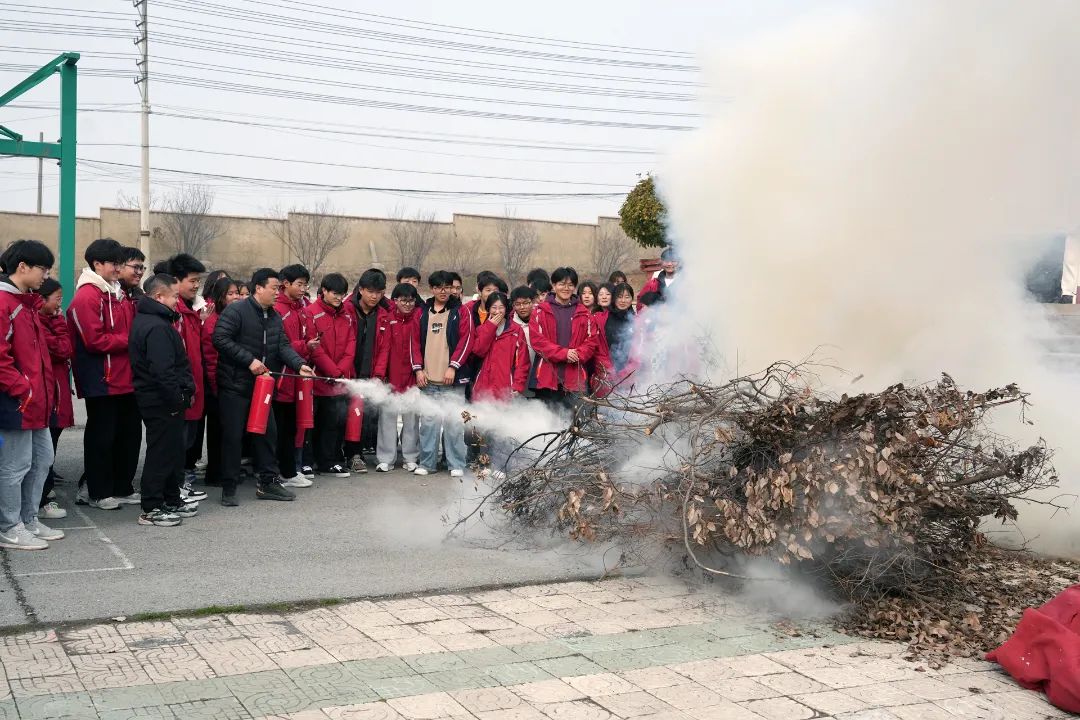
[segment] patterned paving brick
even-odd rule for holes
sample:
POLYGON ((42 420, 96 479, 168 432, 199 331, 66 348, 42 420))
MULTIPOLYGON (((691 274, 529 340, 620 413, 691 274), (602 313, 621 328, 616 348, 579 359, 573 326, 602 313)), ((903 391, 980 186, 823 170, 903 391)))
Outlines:
POLYGON ((96 716, 96 711, 88 693, 67 693, 55 695, 39 695, 30 697, 16 698, 15 703, 21 720, 45 720, 49 718, 61 718, 67 716, 96 716))
POLYGON ((90 697, 97 711, 124 710, 135 708, 164 706, 166 704, 163 695, 156 687, 148 685, 124 688, 115 688, 90 691, 90 697))
POLYGON ((471 713, 487 712, 499 710, 508 710, 522 705, 523 701, 521 697, 505 687, 491 687, 461 690, 449 693, 459 704, 471 713))
POLYGON ((163 706, 161 707, 148 707, 124 709, 104 711, 99 713, 100 720, 182 720, 175 715, 171 708, 163 706))
POLYGON ((69 658, 61 645, 55 642, 51 643, 24 644, 0 646, 0 661, 3 665, 7 677, 13 679, 38 677, 73 673, 74 669, 69 658))
POLYGON ((196 651, 217 675, 224 676, 264 671, 274 669, 278 666, 250 640, 244 639, 213 643, 192 644, 196 651))
POLYGON ((325 708, 324 712, 333 720, 401 720, 401 716, 385 702, 376 702, 374 703, 352 704, 346 706, 325 708))
POLYGON ((541 706, 537 708, 545 715, 553 720, 608 720, 613 717, 609 711, 587 700, 578 700, 541 706))
POLYGON ((70 674, 13 679, 9 681, 10 685, 10 694, 15 697, 29 697, 39 695, 44 695, 79 692, 86 689, 76 674, 70 674))
POLYGON ((184 720, 251 720, 252 714, 235 698, 220 698, 222 699, 203 700, 195 701, 168 706, 175 716, 184 720))
POLYGON ((153 683, 163 683, 196 680, 214 677, 214 672, 206 662, 190 644, 176 644, 136 650, 132 654, 153 683))
POLYGON ((499 681, 484 669, 472 667, 467 667, 458 669, 427 673, 422 676, 430 682, 438 689, 444 691, 473 688, 485 688, 499 685, 499 681))
POLYGON ((95 654, 72 655, 71 661, 79 678, 88 690, 107 688, 118 688, 151 683, 151 679, 137 660, 133 652, 126 650, 122 652, 95 654))
POLYGON ((128 650, 124 639, 113 625, 96 625, 88 627, 70 630, 61 634, 61 643, 69 654, 90 653, 106 653, 128 650))
POLYGON ((486 672, 498 682, 503 685, 514 685, 550 679, 554 677, 536 664, 528 662, 519 662, 510 664, 492 666, 485 668, 486 672))

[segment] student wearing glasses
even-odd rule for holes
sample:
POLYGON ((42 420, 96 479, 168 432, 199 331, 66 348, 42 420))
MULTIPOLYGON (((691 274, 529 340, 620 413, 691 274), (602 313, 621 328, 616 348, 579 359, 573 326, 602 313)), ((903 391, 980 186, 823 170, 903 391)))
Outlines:
MULTIPOLYGON (((418 291, 411 283, 399 283, 392 292, 392 309, 380 309, 375 344, 375 358, 372 375, 388 383, 394 393, 403 393, 416 385, 416 375, 412 370, 411 349, 420 343, 418 291)), ((406 471, 416 472, 420 452, 419 435, 419 418, 417 413, 398 413, 390 402, 379 413, 376 455, 376 472, 389 472, 395 464, 398 448, 397 422, 400 414, 402 422, 400 445, 406 471)))

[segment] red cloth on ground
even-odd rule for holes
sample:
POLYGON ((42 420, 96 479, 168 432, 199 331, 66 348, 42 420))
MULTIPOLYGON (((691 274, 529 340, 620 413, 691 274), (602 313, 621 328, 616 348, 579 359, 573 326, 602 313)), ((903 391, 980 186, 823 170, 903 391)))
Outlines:
POLYGON ((1019 684, 1028 689, 1044 691, 1051 704, 1069 712, 1080 713, 1080 584, 1068 588, 1038 609, 1026 609, 1014 633, 1003 645, 987 654, 986 659, 1000 664, 1019 684))

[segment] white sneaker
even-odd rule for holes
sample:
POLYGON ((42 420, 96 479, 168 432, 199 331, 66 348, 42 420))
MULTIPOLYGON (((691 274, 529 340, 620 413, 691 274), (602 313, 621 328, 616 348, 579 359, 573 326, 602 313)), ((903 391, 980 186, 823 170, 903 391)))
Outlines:
POLYGON ((62 519, 67 517, 67 511, 59 506, 56 502, 50 502, 40 508, 38 512, 38 517, 51 520, 56 519, 62 519))
POLYGON ((418 476, 425 476, 429 475, 429 471, 422 467, 418 467, 412 472, 418 476))
POLYGON ((87 503, 90 507, 105 510, 115 510, 119 509, 120 505, 118 501, 111 497, 108 497, 97 500, 89 499, 87 503))
POLYGON ((418 467, 417 463, 413 462, 407 462, 403 465, 403 469, 408 472, 414 472, 418 467))
POLYGON ((309 487, 313 485, 313 481, 300 474, 298 474, 291 478, 282 478, 281 483, 284 487, 305 488, 309 487))
POLYGON ((460 478, 464 476, 464 471, 459 469, 450 470, 450 477, 455 478, 460 478))
POLYGON ((75 501, 77 505, 89 505, 89 500, 88 489, 86 485, 82 485, 84 486, 78 488, 76 495, 75 501))
POLYGON ((112 498, 116 501, 115 502, 121 505, 141 505, 141 495, 139 492, 135 492, 130 495, 112 498))
POLYGON ((35 519, 35 521, 25 527, 34 535, 39 538, 46 541, 52 541, 62 539, 66 536, 62 530, 50 528, 39 521, 35 519))
POLYGON ((7 531, 8 532, 0 533, 0 547, 4 548, 20 550, 40 550, 47 549, 49 546, 47 542, 31 533, 22 523, 20 523, 7 531))
POLYGON ((391 468, 388 463, 380 463, 376 465, 375 471, 379 473, 383 473, 390 472, 391 468))

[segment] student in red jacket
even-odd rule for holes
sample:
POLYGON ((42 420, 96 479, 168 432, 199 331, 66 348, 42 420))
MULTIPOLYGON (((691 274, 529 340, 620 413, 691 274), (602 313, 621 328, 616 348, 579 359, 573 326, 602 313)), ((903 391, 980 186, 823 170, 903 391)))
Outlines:
POLYGON ((514 395, 525 393, 530 367, 528 342, 522 327, 508 317, 509 300, 503 292, 497 292, 489 295, 485 303, 487 320, 475 330, 473 354, 481 359, 481 366, 473 386, 472 401, 509 401, 514 395))
MULTIPOLYGON (((285 333, 290 345, 306 362, 310 362, 312 350, 318 345, 305 302, 308 295, 310 272, 302 264, 293 264, 280 269, 281 286, 273 308, 281 317, 285 333)), ((283 377, 278 380, 273 406, 277 431, 277 459, 283 487, 306 488, 314 483, 298 464, 298 455, 296 447, 296 406, 298 379, 290 377, 283 377)))
MULTIPOLYGON (((372 375, 388 383, 394 393, 404 393, 416 385, 416 377, 411 365, 410 348, 419 344, 419 292, 411 283, 399 283, 392 292, 393 310, 380 309, 375 344, 375 357, 372 375)), ((389 404, 380 409, 378 420, 378 433, 376 453, 376 472, 389 472, 395 464, 398 448, 398 419, 400 414, 402 425, 400 444, 405 471, 415 472, 419 456, 419 417, 417 413, 400 412, 389 404)))
MULTIPOLYGON (((56 389, 56 404, 50 415, 49 425, 54 455, 63 429, 74 426, 74 414, 70 381, 70 361, 73 351, 66 321, 61 312, 63 290, 56 280, 48 278, 42 284, 38 292, 43 298, 39 313, 50 356, 53 379, 56 389)), ((39 505, 38 517, 46 519, 61 519, 67 517, 67 511, 47 497, 55 485, 56 473, 51 465, 43 488, 39 505)))
POLYGON ((634 299, 633 289, 629 284, 623 283, 614 287, 612 292, 613 302, 610 308, 601 312, 596 315, 597 333, 596 373, 593 382, 596 395, 603 397, 610 393, 612 389, 621 384, 638 366, 637 347, 638 325, 633 311, 634 299))
POLYGON ((195 394, 192 405, 184 412, 186 432, 185 445, 187 449, 183 483, 180 489, 181 497, 186 500, 196 502, 206 499, 206 493, 192 487, 196 477, 194 465, 196 458, 201 455, 202 427, 205 410, 205 387, 202 350, 202 317, 194 308, 199 291, 201 278, 206 271, 205 266, 191 254, 181 253, 168 259, 165 272, 178 280, 178 299, 175 311, 180 317, 174 324, 181 338, 191 369, 195 384, 195 394), (199 444, 199 452, 192 452, 195 444, 199 444))
POLYGON ((586 365, 596 352, 595 324, 589 309, 579 302, 576 293, 579 278, 572 267, 561 267, 552 272, 551 279, 553 291, 544 301, 537 304, 531 317, 529 337, 536 355, 534 366, 530 375, 530 387, 534 389, 538 398, 551 405, 572 410, 580 395, 588 392, 586 365))
POLYGON ((110 237, 91 242, 83 255, 88 267, 83 269, 67 312, 68 324, 74 347, 72 366, 77 392, 85 400, 87 419, 84 435, 84 474, 75 502, 100 509, 115 510, 122 504, 139 505, 142 497, 132 489, 142 440, 142 425, 134 395, 128 351, 128 337, 133 316, 132 307, 120 290, 117 281, 123 256, 122 246, 110 237))
POLYGON ((221 313, 227 305, 239 299, 239 283, 226 275, 219 278, 215 283, 211 293, 212 301, 212 312, 203 320, 201 342, 203 358, 206 416, 207 462, 204 483, 208 485, 220 485, 221 457, 221 441, 222 431, 218 400, 217 372, 218 352, 212 341, 213 332, 221 313))
MULTIPOLYGON (((354 363, 357 331, 355 315, 344 304, 348 291, 348 282, 340 273, 329 273, 322 278, 318 298, 305 312, 308 324, 318 342, 310 351, 315 371, 318 376, 344 380, 355 377, 354 363)), ((348 405, 348 390, 344 384, 317 379, 314 383, 315 415, 313 438, 317 473, 338 477, 351 477, 343 453, 345 417, 348 405)))
POLYGON ((39 499, 54 456, 49 430, 49 417, 55 408, 56 394, 46 336, 39 315, 42 297, 32 291, 40 288, 54 261, 53 253, 41 242, 20 239, 12 244, 0 255, 0 268, 5 274, 0 277, 0 465, 0 547, 23 550, 47 549, 48 541, 64 538, 64 532, 49 528, 38 521, 39 499))

